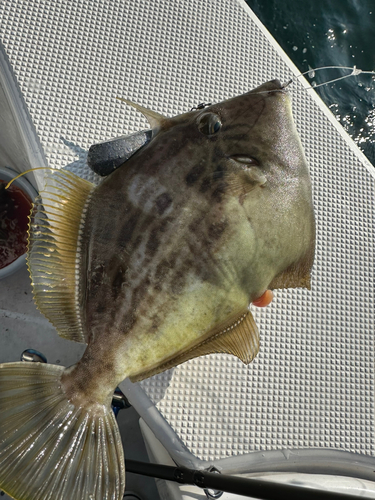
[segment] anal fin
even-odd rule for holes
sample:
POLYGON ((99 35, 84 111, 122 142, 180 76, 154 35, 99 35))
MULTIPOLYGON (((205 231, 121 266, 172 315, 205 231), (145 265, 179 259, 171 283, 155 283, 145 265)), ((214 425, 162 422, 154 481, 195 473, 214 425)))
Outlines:
POLYGON ((255 358, 259 351, 259 332, 251 312, 247 310, 233 322, 217 333, 213 335, 209 335, 204 341, 181 353, 171 359, 149 371, 140 373, 130 377, 131 382, 139 381, 176 366, 189 360, 201 356, 217 353, 233 354, 240 359, 243 363, 248 364, 255 358))

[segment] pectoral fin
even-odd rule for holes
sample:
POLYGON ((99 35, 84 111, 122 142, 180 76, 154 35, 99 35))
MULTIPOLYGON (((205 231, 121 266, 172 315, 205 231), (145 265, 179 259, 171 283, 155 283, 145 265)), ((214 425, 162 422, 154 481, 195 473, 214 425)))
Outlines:
POLYGON ((223 353, 232 354, 238 357, 243 363, 248 364, 254 359, 259 350, 259 332, 251 312, 247 310, 244 314, 240 316, 237 320, 216 334, 210 336, 204 341, 188 350, 178 354, 178 355, 151 370, 130 377, 131 381, 139 381, 176 366, 186 361, 200 356, 217 353, 223 353))

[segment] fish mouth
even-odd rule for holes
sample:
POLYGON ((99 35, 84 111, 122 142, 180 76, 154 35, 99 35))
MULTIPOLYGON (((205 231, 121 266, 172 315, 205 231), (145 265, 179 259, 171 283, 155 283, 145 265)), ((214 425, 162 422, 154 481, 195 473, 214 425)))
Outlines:
POLYGON ((262 92, 266 93, 270 92, 271 93, 276 91, 279 92, 286 93, 287 91, 285 87, 285 84, 282 84, 279 79, 275 79, 268 82, 264 83, 256 88, 248 92, 248 94, 253 94, 251 93, 257 94, 262 92))

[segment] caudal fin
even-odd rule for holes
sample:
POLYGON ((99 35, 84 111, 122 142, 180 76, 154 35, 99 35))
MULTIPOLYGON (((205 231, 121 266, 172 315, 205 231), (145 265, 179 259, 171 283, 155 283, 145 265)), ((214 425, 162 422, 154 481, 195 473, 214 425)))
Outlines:
POLYGON ((46 364, 18 362, 14 363, 0 364, 0 488, 17 500, 116 500, 122 498, 125 485, 125 471, 122 444, 116 421, 112 410, 102 405, 93 406, 90 410, 83 408, 77 408, 67 400, 60 387, 59 381, 64 368, 58 366, 46 364))

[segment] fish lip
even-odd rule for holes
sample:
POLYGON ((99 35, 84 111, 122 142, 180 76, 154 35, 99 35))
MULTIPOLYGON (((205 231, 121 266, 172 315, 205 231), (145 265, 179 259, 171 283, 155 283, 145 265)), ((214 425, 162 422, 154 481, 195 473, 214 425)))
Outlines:
POLYGON ((282 89, 283 87, 283 85, 282 85, 280 80, 279 79, 275 79, 273 80, 272 80, 268 82, 265 83, 267 84, 274 85, 276 91, 277 88, 278 89, 282 89))
POLYGON ((278 79, 275 79, 264 83, 248 92, 247 94, 253 94, 264 93, 271 94, 275 92, 287 93, 287 90, 284 83, 283 85, 278 79))

